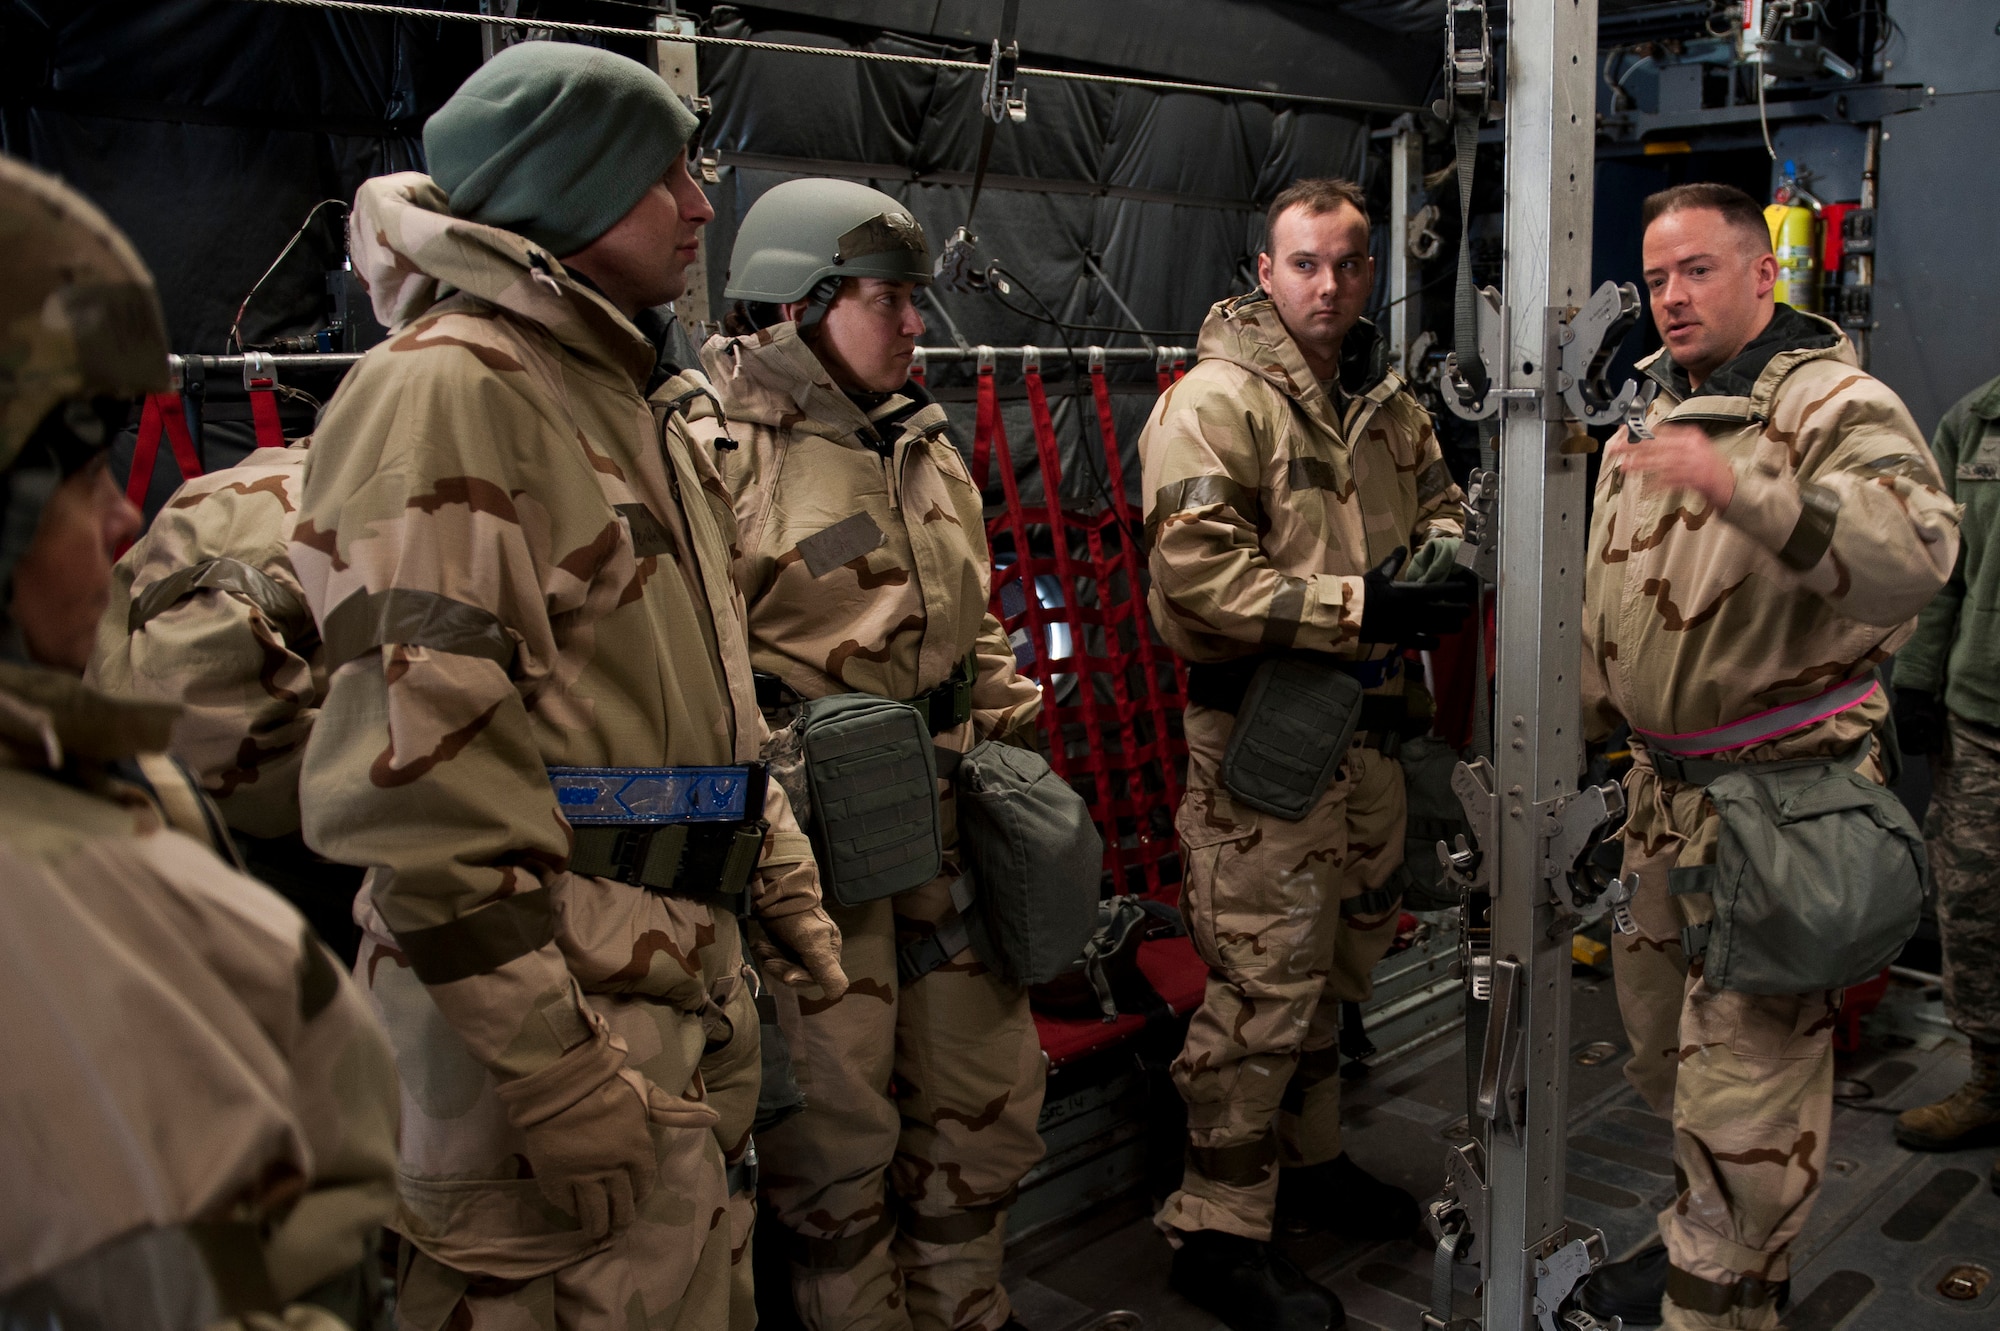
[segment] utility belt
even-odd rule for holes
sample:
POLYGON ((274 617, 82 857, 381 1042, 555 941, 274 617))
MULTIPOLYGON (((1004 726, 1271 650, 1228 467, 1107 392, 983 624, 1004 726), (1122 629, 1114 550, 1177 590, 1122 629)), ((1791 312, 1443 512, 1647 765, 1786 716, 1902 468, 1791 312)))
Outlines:
MULTIPOLYGON (((1223 663, 1192 663, 1188 666, 1187 697, 1190 702, 1235 715, 1240 713, 1257 668, 1275 656, 1257 655, 1223 663)), ((1399 695, 1369 695, 1362 697, 1352 742, 1393 755, 1401 741, 1401 728, 1407 718, 1407 700, 1399 695)), ((1353 662, 1301 653, 1292 656, 1307 656, 1352 678, 1363 690, 1380 686, 1401 674, 1401 657, 1391 656, 1378 661, 1353 662)))
POLYGON ((569 866, 571 872, 623 882, 657 893, 723 907, 740 917, 750 914, 750 887, 768 826, 762 816, 768 775, 762 762, 742 765, 635 768, 558 767, 547 769, 561 812, 575 831, 569 866))
POLYGON ((1634 726, 1633 734, 1659 778, 1685 784, 1706 785, 1730 773, 1751 770, 1777 770, 1806 763, 1824 763, 1832 759, 1818 758, 1751 764, 1726 760, 1715 756, 1769 742, 1822 721, 1862 703, 1878 691, 1880 684, 1873 673, 1837 686, 1811 698, 1767 710, 1708 730, 1675 734, 1650 732, 1634 726))
MULTIPOLYGON (((972 716, 972 688, 977 668, 976 653, 969 653, 957 665, 947 679, 933 688, 905 701, 922 716, 931 735, 936 736, 964 724, 972 716)), ((801 706, 807 701, 775 674, 760 671, 754 673, 757 702, 760 708, 766 710, 801 706)))

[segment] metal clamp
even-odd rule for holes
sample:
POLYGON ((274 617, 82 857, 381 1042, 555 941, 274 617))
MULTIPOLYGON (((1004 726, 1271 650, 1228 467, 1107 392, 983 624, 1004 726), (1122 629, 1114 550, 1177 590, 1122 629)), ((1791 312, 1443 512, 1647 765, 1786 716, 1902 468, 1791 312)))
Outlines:
MULTIPOLYGON (((1543 1331, 1560 1331, 1557 1318, 1578 1284, 1605 1260, 1605 1245, 1601 1231, 1592 1228, 1584 1237, 1573 1239, 1545 1257, 1534 1261, 1535 1287, 1534 1312, 1543 1331)), ((1571 1331, 1585 1331, 1585 1326, 1564 1316, 1561 1325, 1571 1331)), ((1604 1326, 1591 1317, 1589 1327, 1604 1326)), ((1621 1325, 1619 1319, 1613 1318, 1614 1329, 1621 1325)))
POLYGON ((1451 788, 1459 800, 1472 830, 1471 843, 1463 833, 1457 837, 1455 848, 1440 840, 1437 844, 1437 853, 1448 879, 1467 891, 1492 892, 1494 884, 1486 849, 1497 845, 1495 775, 1490 759, 1479 757, 1457 764, 1451 778, 1451 788))
POLYGON ((1019 43, 1011 39, 1003 45, 997 38, 993 41, 983 89, 983 101, 985 112, 996 124, 1006 120, 1019 124, 1026 120, 1025 91, 1016 87, 1019 58, 1019 43))
POLYGON ((275 358, 270 353, 246 351, 242 359, 243 384, 246 392, 262 389, 274 389, 277 385, 277 372, 275 358))
POLYGON ((997 354, 993 346, 985 344, 974 347, 976 371, 982 373, 991 373, 995 371, 997 354))
POLYGON ((1638 383, 1630 380, 1614 391, 1603 378, 1616 353, 1641 316, 1641 305, 1635 284, 1603 282, 1578 313, 1562 321, 1557 334, 1561 358, 1558 382, 1562 398, 1573 416, 1591 425, 1605 425, 1621 419, 1638 392, 1638 383))
POLYGON ((1086 348, 1087 371, 1094 374, 1104 371, 1106 366, 1105 347, 1093 345, 1086 348))
POLYGON ((1630 909, 1639 881, 1637 873, 1612 879, 1602 898, 1609 910, 1614 928, 1620 935, 1632 935, 1638 933, 1638 927, 1630 909))
POLYGON ((1156 373, 1168 371, 1175 367, 1184 365, 1187 358, 1187 348, 1172 346, 1160 346, 1155 349, 1155 363, 1156 373))
POLYGON ((1489 582, 1493 581, 1497 559, 1496 522, 1499 489, 1497 473, 1475 469, 1470 475, 1462 507, 1465 532, 1454 561, 1489 582))
MULTIPOLYGON (((1497 378, 1492 379, 1483 395, 1477 392, 1461 371, 1455 350, 1446 354, 1441 376, 1440 394, 1446 406, 1454 415, 1469 421, 1487 419, 1497 413, 1501 402, 1509 395, 1497 378)), ((1480 360, 1491 373, 1508 363, 1506 344, 1506 313, 1498 290, 1488 285, 1475 292, 1475 323, 1480 360)))
POLYGON ((1518 1145, 1526 1142, 1526 1087, 1521 1065, 1523 980, 1521 963, 1512 958, 1494 958, 1492 964, 1491 1001, 1475 1099, 1476 1112, 1497 1132, 1506 1130, 1518 1145))
POLYGON ((1022 369, 1023 374, 1039 374, 1041 369, 1041 348, 1030 344, 1024 344, 1020 350, 1022 369))
POLYGON ((1570 915, 1590 905, 1606 889, 1583 869, 1584 861, 1601 841, 1606 831, 1622 820, 1626 812, 1625 792, 1615 783, 1606 783, 1538 802, 1534 807, 1540 827, 1541 872, 1560 911, 1570 915))
POLYGON ((1435 226, 1441 216, 1441 211, 1435 203, 1426 203, 1422 208, 1409 216, 1406 222, 1405 244, 1408 255, 1421 262, 1428 262, 1438 254, 1442 245, 1442 238, 1435 226))
POLYGON ((1657 383, 1649 382, 1644 390, 1633 399, 1627 402, 1624 411, 1624 429, 1628 442, 1646 441, 1655 438, 1647 417, 1658 390, 1657 383))
POLYGON ((941 289, 960 292, 984 290, 987 285, 985 272, 974 267, 975 251, 977 236, 969 231, 969 227, 961 225, 949 238, 941 251, 934 267, 934 279, 941 289))
POLYGON ((1426 1208, 1425 1222, 1436 1242, 1432 1271, 1431 1307, 1424 1312, 1421 1325, 1429 1331, 1477 1331, 1476 1323, 1452 1317, 1453 1267, 1457 1265, 1483 1266, 1487 1226, 1489 1188, 1486 1181, 1484 1147, 1475 1139, 1454 1146, 1448 1156, 1446 1179, 1440 1194, 1426 1208))

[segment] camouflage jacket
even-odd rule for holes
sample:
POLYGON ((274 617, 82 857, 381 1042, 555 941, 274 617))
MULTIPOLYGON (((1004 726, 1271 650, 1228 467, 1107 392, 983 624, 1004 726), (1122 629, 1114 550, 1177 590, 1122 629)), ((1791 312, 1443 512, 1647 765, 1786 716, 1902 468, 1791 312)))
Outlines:
MULTIPOLYGON (((1720 515, 1697 495, 1630 480, 1616 466, 1603 467, 1595 495, 1585 577, 1583 690, 1586 734, 1602 738, 1622 719, 1640 731, 1672 735, 1706 730, 1818 694, 1871 670, 1911 635, 1916 614, 1945 581, 1957 554, 1958 510, 1940 488, 1937 467, 1903 404, 1887 387, 1858 368, 1852 348, 1833 324, 1780 306, 1769 330, 1691 393, 1686 376, 1661 352, 1640 366, 1662 389, 1649 411, 1650 422, 1687 421, 1704 428, 1736 473, 1735 497, 1720 515)), ((1889 702, 1880 692, 1860 705, 1773 742, 1730 754, 1747 761, 1844 752, 1881 723, 1889 702)))
POLYGON ((1984 725, 2000 727, 2000 377, 1966 395, 1945 414, 1930 444, 1941 471, 1944 490, 1962 506, 1962 542, 1959 560, 1945 589, 1921 613, 1915 634, 1897 655, 1894 675, 1898 687, 1939 693, 1951 712, 1984 725))
POLYGON ((279 837, 299 832, 298 768, 327 683, 319 634, 290 561, 288 547, 300 493, 307 443, 258 450, 235 466, 185 482, 114 570, 111 600, 100 626, 88 680, 111 692, 183 704, 170 747, 216 800, 230 826, 256 837, 279 837))
POLYGON ((1462 536, 1461 496, 1445 464, 1428 415, 1380 359, 1381 340, 1365 320, 1348 335, 1339 367, 1344 407, 1314 378, 1267 296, 1257 292, 1215 304, 1201 328, 1197 365, 1160 398, 1139 441, 1151 552, 1149 609, 1165 642, 1186 660, 1211 663, 1282 647, 1315 650, 1355 660, 1387 657, 1392 646, 1359 642, 1364 575, 1401 547, 1413 551, 1431 536, 1462 536))
POLYGON ((160 770, 142 755, 163 744, 177 709, 165 704, 113 698, 56 672, 0 664, 0 950, 0 998, 10 1016, 0 1035, 0 1169, 10 1201, 0 1212, 0 1296, 135 1231, 202 1223, 237 1255, 261 1259, 279 1300, 288 1300, 360 1262, 395 1203, 396 1078, 388 1044, 360 994, 290 906, 168 823, 163 809, 128 772, 160 770))
POLYGON ((702 355, 722 417, 707 397, 693 398, 690 429, 698 440, 737 445, 716 453, 735 504, 741 547, 734 567, 747 606, 753 663, 807 699, 850 690, 906 700, 941 684, 970 653, 977 651, 971 732, 939 740, 954 747, 1026 727, 1040 710, 1039 688, 1015 671, 1015 657, 997 620, 987 609, 990 573, 980 497, 948 432, 945 411, 915 387, 889 397, 869 414, 834 385, 816 356, 788 322, 749 338, 711 338, 702 355))
MULTIPOLYGON (((702 1022, 740 967, 735 920, 705 904, 566 872, 572 837, 548 782, 548 766, 726 765, 755 759, 764 741, 730 562, 734 517, 718 473, 663 406, 643 396, 655 348, 604 299, 567 277, 555 259, 514 234, 453 218, 430 179, 410 172, 364 183, 349 224, 352 252, 390 337, 351 370, 315 432, 290 555, 326 645, 329 688, 306 751, 300 783, 306 841, 333 860, 374 866, 357 911, 370 935, 360 958, 404 1063, 433 1079, 406 1103, 403 1232, 445 1265, 525 1279, 583 1257, 588 1242, 519 1175, 520 1138, 499 1106, 494 1083, 538 1071, 584 1041, 625 1040, 628 1067, 674 1095, 697 1094, 702 1022)), ((768 917, 818 906, 810 848, 774 782, 755 904, 768 917)))

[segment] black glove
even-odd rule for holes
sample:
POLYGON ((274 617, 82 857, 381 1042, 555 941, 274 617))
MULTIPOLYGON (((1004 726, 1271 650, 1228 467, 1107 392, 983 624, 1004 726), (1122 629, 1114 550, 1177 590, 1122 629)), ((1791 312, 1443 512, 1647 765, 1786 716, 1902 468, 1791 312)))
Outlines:
POLYGON ((1945 709, 1934 692, 1899 687, 1895 689, 1894 717, 1900 749, 1907 755, 1936 755, 1943 751, 1945 736, 1945 709))
POLYGON ((1441 582, 1425 583, 1392 580, 1406 558, 1406 549, 1400 546, 1382 564, 1364 575, 1364 597, 1359 637, 1362 642, 1395 643, 1405 648, 1426 649, 1437 647, 1439 635, 1455 632, 1473 609, 1478 587, 1477 577, 1464 568, 1455 568, 1451 576, 1441 582))

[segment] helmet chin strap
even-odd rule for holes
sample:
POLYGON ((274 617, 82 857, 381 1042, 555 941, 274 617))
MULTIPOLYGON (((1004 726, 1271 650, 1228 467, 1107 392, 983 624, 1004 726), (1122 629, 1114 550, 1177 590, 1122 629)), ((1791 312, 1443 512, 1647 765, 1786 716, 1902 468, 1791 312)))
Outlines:
POLYGON ((815 284, 806 296, 807 308, 798 315, 797 324, 801 334, 817 326, 823 318, 832 301, 838 296, 842 279, 835 277, 826 277, 815 284))

